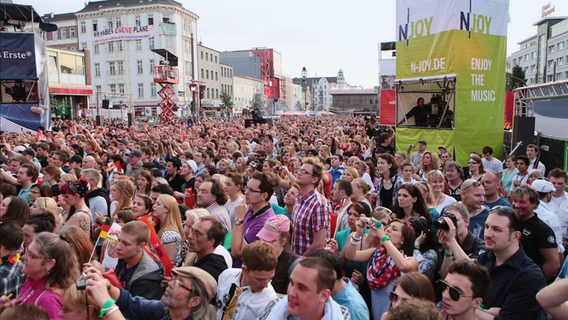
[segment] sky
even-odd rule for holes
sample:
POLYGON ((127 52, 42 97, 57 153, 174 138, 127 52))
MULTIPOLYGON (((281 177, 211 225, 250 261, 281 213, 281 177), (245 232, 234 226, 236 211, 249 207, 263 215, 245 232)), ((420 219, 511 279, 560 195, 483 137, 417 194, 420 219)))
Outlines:
MULTIPOLYGON (((395 24, 396 0, 353 0, 349 1, 327 0, 290 0, 277 2, 258 0, 198 0, 194 1, 178 0, 185 8, 199 16, 197 23, 197 38, 203 45, 219 51, 241 50, 262 47, 272 48, 282 54, 282 67, 284 75, 290 77, 301 77, 301 68, 306 67, 309 77, 336 76, 339 69, 343 70, 346 81, 351 85, 359 85, 368 88, 378 85, 378 46, 380 42, 395 41, 395 24)), ((519 49, 517 43, 535 34, 537 28, 532 24, 541 19, 541 7, 549 3, 557 10, 550 16, 568 16, 568 0, 547 1, 539 0, 510 0, 507 46, 507 56, 519 49)), ((13 2, 33 5, 40 15, 52 12, 56 14, 79 11, 85 6, 81 0, 35 0, 13 2)))

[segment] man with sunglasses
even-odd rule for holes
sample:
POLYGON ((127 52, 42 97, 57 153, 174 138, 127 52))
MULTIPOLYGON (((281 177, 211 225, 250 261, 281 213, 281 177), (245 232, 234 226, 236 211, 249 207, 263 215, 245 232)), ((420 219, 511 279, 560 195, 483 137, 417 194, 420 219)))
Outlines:
MULTIPOLYGON (((483 304, 485 309, 478 308, 475 312, 478 319, 537 319, 542 310, 535 297, 536 293, 546 285, 544 274, 534 261, 527 256, 521 246, 520 241, 523 231, 523 221, 511 207, 497 206, 491 210, 485 223, 485 233, 484 238, 487 251, 481 254, 478 260, 489 272, 491 276, 491 288, 483 304)), ((455 247, 450 255, 458 260, 470 260, 460 247, 455 247)))
POLYGON ((438 284, 442 292, 442 314, 451 316, 455 320, 478 320, 475 310, 481 306, 490 289, 491 284, 490 275, 486 268, 481 265, 477 260, 462 260, 453 262, 450 266, 448 273, 444 280, 438 280, 438 284))
POLYGON ((484 233, 484 224, 489 213, 489 209, 483 205, 485 198, 485 189, 479 181, 472 179, 468 179, 462 183, 460 192, 461 196, 461 203, 465 205, 470 215, 469 229, 477 238, 483 239, 484 233))

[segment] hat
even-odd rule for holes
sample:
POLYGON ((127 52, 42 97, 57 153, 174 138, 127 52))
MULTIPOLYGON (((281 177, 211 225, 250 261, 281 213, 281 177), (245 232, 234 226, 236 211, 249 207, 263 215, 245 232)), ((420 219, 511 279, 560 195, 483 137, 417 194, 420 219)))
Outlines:
POLYGON ((33 157, 35 157, 35 151, 33 149, 30 148, 23 150, 21 153, 25 154, 30 155, 33 157))
POLYGON ((128 144, 128 141, 125 139, 120 139, 117 141, 126 145, 128 144))
POLYGON ((77 155, 73 155, 68 161, 68 162, 73 163, 82 163, 83 158, 81 156, 77 155))
POLYGON ((278 238, 281 234, 290 230, 290 220, 284 215, 275 215, 266 220, 262 229, 258 232, 257 236, 258 238, 268 242, 271 242, 278 238))
POLYGON ((443 149, 447 151, 447 148, 446 147, 442 145, 443 146, 439 146, 438 149, 443 149))
POLYGON ((181 166, 181 162, 178 158, 174 157, 173 157, 166 159, 166 162, 172 162, 174 166, 175 166, 179 169, 181 166))
POLYGON ((423 140, 421 140, 417 143, 421 143, 425 145, 426 146, 427 146, 427 142, 423 140))
POLYGON ((137 157, 141 157, 142 155, 140 151, 135 149, 136 150, 133 150, 127 154, 127 156, 132 157, 132 156, 137 157))
POLYGON ((209 301, 216 295, 217 287, 217 283, 215 279, 207 272, 200 268, 191 266, 181 267, 173 268, 171 271, 174 276, 177 276, 195 279, 204 289, 207 296, 203 297, 205 301, 209 301))
POLYGON ((198 167, 195 161, 190 159, 186 161, 191 168, 194 173, 197 171, 198 167))
POLYGON ((542 193, 546 193, 553 192, 556 190, 551 182, 542 179, 538 179, 532 182, 532 186, 536 189, 537 192, 542 193))
POLYGON ((26 147, 19 145, 21 146, 17 146, 12 150, 15 152, 21 152, 27 149, 26 148, 26 147))

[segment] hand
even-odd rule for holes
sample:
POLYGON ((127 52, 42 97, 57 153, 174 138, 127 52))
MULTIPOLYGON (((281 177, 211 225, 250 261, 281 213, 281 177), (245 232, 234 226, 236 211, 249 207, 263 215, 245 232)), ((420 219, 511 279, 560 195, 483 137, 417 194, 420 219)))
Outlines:
POLYGON ((448 231, 440 229, 437 233, 438 243, 447 251, 449 251, 451 247, 450 244, 448 236, 448 231))
POLYGON ((336 240, 334 239, 330 239, 327 244, 327 248, 326 249, 330 250, 332 252, 337 252, 338 246, 338 244, 336 240))
POLYGON ((378 220, 372 219, 371 230, 370 234, 372 234, 379 239, 381 239, 386 235, 385 232, 385 227, 381 222, 381 226, 378 228, 375 227, 375 223, 378 220))
POLYGON ((425 241, 427 237, 426 233, 422 231, 419 236, 420 237, 417 237, 415 241, 415 245, 421 246, 420 245, 424 244, 425 241))
POLYGON ((351 277, 354 283, 358 284, 356 285, 361 285, 364 283, 365 279, 365 278, 360 271, 355 269, 354 271, 353 269, 352 277, 351 277))
POLYGON ((444 219, 449 227, 448 234, 448 240, 455 239, 456 237, 456 228, 454 224, 450 218, 446 217, 444 217, 444 219))
POLYGON ((240 201, 235 207, 234 211, 235 219, 244 219, 248 210, 248 205, 244 202, 246 201, 240 201))
POLYGON ((95 219, 98 224, 103 224, 106 219, 105 215, 104 217, 100 212, 95 212, 96 217, 95 219))
POLYGON ((97 271, 91 268, 86 274, 86 293, 92 296, 98 306, 102 306, 110 299, 110 295, 108 290, 109 282, 97 271))
POLYGON ((355 235, 357 238, 361 238, 363 235, 366 228, 363 218, 365 218, 365 214, 361 214, 359 218, 355 223, 356 231, 355 230, 355 235))
POLYGON ((9 308, 13 306, 13 305, 12 301, 8 298, 6 298, 8 297, 4 295, 0 297, 0 303, 1 303, 0 307, 0 311, 9 308))

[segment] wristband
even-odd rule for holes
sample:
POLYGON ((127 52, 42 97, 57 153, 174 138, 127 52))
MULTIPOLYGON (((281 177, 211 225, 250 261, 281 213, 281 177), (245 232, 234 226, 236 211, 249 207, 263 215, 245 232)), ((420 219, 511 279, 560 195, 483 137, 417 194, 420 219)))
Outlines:
POLYGON ((120 307, 116 306, 115 307, 108 309, 109 310, 105 313, 105 317, 109 317, 110 315, 120 309, 118 308, 120 307))
POLYGON ((447 252, 444 252, 444 257, 454 257, 454 254, 450 253, 449 255, 447 252))
POLYGON ((390 237, 387 235, 386 235, 381 238, 381 242, 383 242, 383 243, 387 241, 390 241, 390 237))
POLYGON ((109 298, 101 308, 101 312, 100 313, 99 318, 102 318, 109 309, 116 301, 114 299, 110 298, 109 298))
POLYGON ((414 246, 415 249, 420 249, 420 245, 416 244, 414 246))
POLYGON ((354 245, 358 245, 360 243, 361 239, 362 238, 356 239, 353 235, 350 239, 350 243, 354 245))

